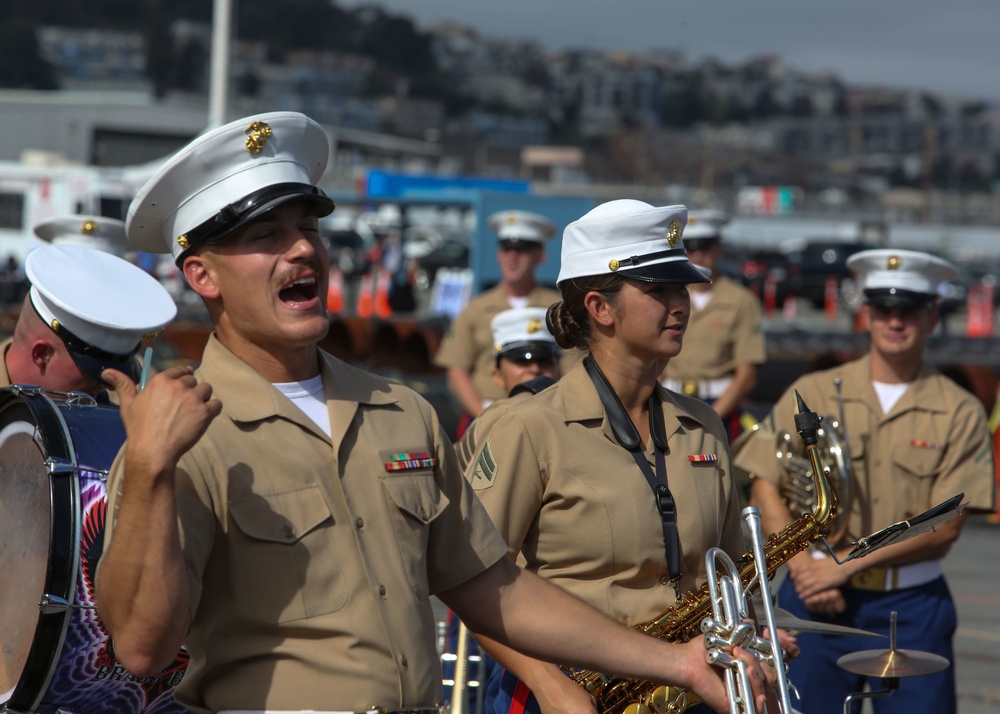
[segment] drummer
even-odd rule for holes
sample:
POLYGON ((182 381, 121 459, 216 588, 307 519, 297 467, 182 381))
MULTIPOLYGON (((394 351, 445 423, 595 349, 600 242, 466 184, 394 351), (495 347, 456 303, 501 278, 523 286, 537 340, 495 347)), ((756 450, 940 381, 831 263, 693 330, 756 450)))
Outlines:
POLYGON ((135 357, 144 336, 160 330, 175 317, 176 307, 166 290, 152 277, 127 261, 109 253, 77 245, 47 245, 34 249, 27 257, 24 270, 31 286, 21 308, 12 336, 0 344, 0 387, 17 384, 38 386, 45 390, 64 392, 76 391, 96 396, 110 387, 100 378, 103 371, 112 367, 140 379, 140 371, 135 357))

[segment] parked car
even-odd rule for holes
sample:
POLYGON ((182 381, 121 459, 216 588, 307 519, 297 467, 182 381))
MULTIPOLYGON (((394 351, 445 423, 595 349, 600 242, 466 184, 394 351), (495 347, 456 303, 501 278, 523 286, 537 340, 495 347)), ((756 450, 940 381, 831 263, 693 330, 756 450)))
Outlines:
POLYGON ((855 253, 878 247, 867 243, 854 241, 816 240, 808 242, 801 250, 788 253, 788 289, 789 293, 810 301, 816 308, 822 308, 825 303, 828 278, 835 278, 839 296, 843 281, 851 279, 851 273, 846 264, 847 259, 855 253))
POLYGON ((331 267, 337 268, 346 276, 359 276, 370 270, 374 262, 377 262, 378 245, 373 238, 366 238, 354 228, 323 230, 323 236, 327 245, 331 267))

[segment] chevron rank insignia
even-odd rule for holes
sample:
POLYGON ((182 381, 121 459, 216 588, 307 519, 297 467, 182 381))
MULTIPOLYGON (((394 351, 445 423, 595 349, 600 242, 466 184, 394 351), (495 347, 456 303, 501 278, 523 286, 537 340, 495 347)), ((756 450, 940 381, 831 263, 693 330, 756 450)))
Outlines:
POLYGON ((390 472, 399 471, 420 470, 434 468, 438 462, 437 458, 432 457, 426 452, 403 452, 390 454, 388 462, 385 462, 385 471, 390 472))
POLYGON ((487 488, 492 485, 496 469, 496 465, 492 455, 489 442, 480 450, 480 453, 476 460, 471 477, 471 482, 474 490, 481 490, 487 488))

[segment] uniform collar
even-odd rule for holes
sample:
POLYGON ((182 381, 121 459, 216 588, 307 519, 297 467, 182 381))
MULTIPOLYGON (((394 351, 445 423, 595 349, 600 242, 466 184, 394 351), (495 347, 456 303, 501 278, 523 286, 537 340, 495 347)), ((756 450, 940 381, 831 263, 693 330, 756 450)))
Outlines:
MULTIPOLYGON (((222 345, 213 332, 205 348, 200 375, 213 386, 213 394, 221 400, 225 414, 235 422, 251 423, 278 416, 302 425, 315 431, 317 427, 267 380, 222 345)), ((352 420, 359 404, 378 405, 394 404, 397 400, 390 392, 385 382, 363 371, 351 367, 319 349, 325 396, 330 410, 332 434, 335 440, 344 433, 352 420)))
MULTIPOLYGON (((585 368, 582 363, 575 367, 559 381, 559 397, 562 402, 561 410, 566 423, 601 420, 603 433, 611 440, 616 441, 599 396, 585 368)), ((664 418, 665 433, 668 439, 681 428, 684 421, 689 421, 704 427, 703 422, 683 405, 682 400, 658 384, 655 388, 661 399, 664 418)))
MULTIPOLYGON (((937 370, 924 361, 915 379, 891 411, 894 415, 912 409, 934 412, 946 412, 946 399, 937 380, 927 379, 937 374, 937 370)), ((874 389, 871 371, 871 354, 867 353, 860 358, 844 365, 842 369, 842 387, 845 401, 852 399, 866 402, 874 409, 876 414, 881 413, 881 404, 874 389)))

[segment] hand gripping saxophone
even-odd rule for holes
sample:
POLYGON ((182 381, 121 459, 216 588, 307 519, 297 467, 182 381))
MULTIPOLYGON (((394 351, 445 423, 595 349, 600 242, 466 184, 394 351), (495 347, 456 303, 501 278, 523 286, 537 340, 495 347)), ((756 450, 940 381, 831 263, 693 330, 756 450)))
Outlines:
MULTIPOLYGON (((743 646, 774 666, 778 674, 779 698, 783 714, 791 714, 782 653, 776 642, 773 607, 768 593, 762 599, 766 622, 774 642, 759 637, 749 620, 748 595, 756 588, 766 591, 766 583, 780 566, 823 536, 823 530, 832 524, 837 515, 837 501, 828 479, 830 472, 821 465, 817 448, 817 434, 822 422, 796 393, 798 412, 795 417, 797 430, 804 443, 811 462, 816 493, 814 509, 762 543, 759 508, 747 508, 741 513, 751 533, 754 548, 735 563, 720 549, 712 549, 706 556, 709 580, 698 592, 684 594, 676 605, 637 629, 645 634, 673 642, 686 642, 700 633, 704 635, 710 663, 724 667, 731 714, 755 714, 745 663, 729 654, 733 646, 743 646), (714 577, 721 566, 723 573, 714 577)), ((694 694, 681 688, 608 676, 600 673, 563 668, 567 675, 594 696, 600 714, 680 714, 699 701, 694 694)))

